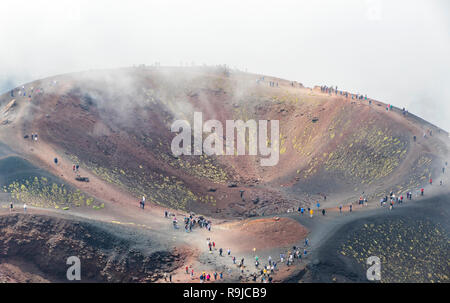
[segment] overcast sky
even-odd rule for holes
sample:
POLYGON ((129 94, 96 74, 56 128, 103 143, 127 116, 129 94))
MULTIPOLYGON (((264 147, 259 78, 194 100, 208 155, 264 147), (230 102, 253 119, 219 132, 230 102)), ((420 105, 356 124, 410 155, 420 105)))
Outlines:
POLYGON ((163 65, 198 64, 224 64, 244 70, 299 81, 308 86, 319 84, 336 85, 340 88, 372 97, 408 109, 450 132, 450 0, 399 1, 367 0, 252 1, 216 0, 112 1, 73 1, 65 0, 43 1, 1 0, 0 5, 0 91, 5 91, 22 83, 57 74, 99 68, 110 68, 159 62, 163 65))

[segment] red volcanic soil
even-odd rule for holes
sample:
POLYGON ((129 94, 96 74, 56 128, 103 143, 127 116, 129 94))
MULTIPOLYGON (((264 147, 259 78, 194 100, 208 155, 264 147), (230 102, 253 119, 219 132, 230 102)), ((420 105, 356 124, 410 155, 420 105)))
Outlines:
POLYGON ((289 218, 279 218, 275 217, 271 218, 251 219, 229 223, 225 223, 215 227, 214 239, 221 243, 222 247, 228 247, 227 244, 232 245, 234 251, 252 251, 255 247, 257 251, 270 249, 281 246, 288 246, 292 244, 300 243, 308 234, 308 230, 296 221, 289 218))

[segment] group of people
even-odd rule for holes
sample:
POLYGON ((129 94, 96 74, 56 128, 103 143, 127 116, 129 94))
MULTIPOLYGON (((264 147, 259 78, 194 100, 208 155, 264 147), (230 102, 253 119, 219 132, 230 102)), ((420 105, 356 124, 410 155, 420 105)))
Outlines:
POLYGON ((431 137, 433 136, 433 133, 431 129, 428 129, 427 131, 423 133, 423 137, 426 138, 427 138, 427 135, 431 137))
POLYGON ((408 114, 408 110, 404 109, 406 108, 404 106, 402 109, 402 115, 405 116, 408 114))
MULTIPOLYGON (((321 86, 320 85, 320 89, 322 93, 333 94, 333 93, 337 94, 338 93, 337 86, 333 87, 334 86, 329 87, 325 85, 321 86)), ((342 90, 341 93, 342 95, 342 90)))
MULTIPOLYGON (((16 93, 17 95, 17 97, 28 97, 29 101, 31 101, 34 94, 38 95, 42 95, 44 93, 44 89, 41 87, 36 88, 32 86, 31 88, 30 86, 28 93, 27 92, 27 88, 26 90, 25 85, 21 86, 23 87, 19 87, 11 90, 10 93, 10 97, 12 98, 16 97, 16 93)), ((56 84, 56 81, 54 81, 51 83, 55 82, 56 84)))
POLYGON ((145 196, 143 196, 139 203, 140 203, 140 208, 144 209, 145 207, 145 200, 146 200, 145 196))
MULTIPOLYGON (((404 195, 397 196, 391 191, 389 195, 384 197, 380 199, 380 206, 385 207, 389 200, 389 209, 392 210, 396 204, 402 204, 404 201, 404 195)), ((310 206, 306 209, 300 206, 299 206, 297 210, 302 216, 306 211, 310 215, 311 219, 313 217, 314 211, 310 206)), ((361 195, 358 201, 358 205, 367 205, 368 199, 362 196, 361 195)), ((412 200, 413 195, 411 191, 405 193, 407 200, 412 200)), ((445 172, 445 168, 448 164, 446 161, 445 164, 442 168, 442 174, 446 173, 445 172)), ((420 195, 424 197, 424 189, 423 186, 420 190, 420 195)), ((338 206, 340 214, 343 210, 343 206, 342 204, 338 206)), ((322 209, 322 214, 324 217, 326 213, 325 209, 322 209)), ((352 203, 349 206, 349 212, 352 212, 352 203)), ((433 181, 431 177, 429 180, 429 184, 432 185, 433 181)), ((318 210, 321 204, 317 203, 318 210)), ((441 179, 440 183, 441 187, 443 183, 441 179)))
POLYGON ((197 224, 199 228, 205 228, 209 231, 211 231, 212 224, 211 221, 207 220, 202 216, 196 217, 192 214, 188 215, 190 216, 185 216, 184 219, 184 227, 186 232, 192 232, 192 230, 195 226, 197 224))
MULTIPOLYGON (((202 272, 199 276, 200 283, 210 282, 213 278, 215 281, 219 279, 223 279, 223 272, 219 272, 215 271, 211 274, 204 272, 202 272)), ((194 269, 193 268, 189 268, 189 266, 185 266, 185 273, 186 275, 190 275, 191 280, 195 279, 194 269)), ((170 274, 164 273, 164 280, 167 282, 172 282, 172 275, 173 274, 169 273, 170 274)))
MULTIPOLYGON (((278 263, 269 256, 267 260, 267 264, 265 264, 259 269, 260 262, 260 258, 257 256, 255 256, 255 267, 257 271, 251 275, 253 281, 256 282, 258 279, 258 273, 259 275, 260 282, 265 283, 271 283, 273 279, 272 276, 278 269, 278 263)), ((300 263, 304 257, 305 259, 308 254, 307 248, 309 245, 309 239, 305 237, 303 250, 299 247, 295 246, 292 247, 292 250, 289 250, 285 253, 280 253, 279 260, 280 264, 284 264, 288 267, 294 264, 297 259, 300 263)))
POLYGON ((367 198, 366 198, 362 196, 361 195, 358 201, 358 205, 367 205, 367 198))
MULTIPOLYGON (((190 214, 185 216, 183 220, 185 232, 192 232, 192 230, 196 225, 200 228, 205 228, 209 231, 211 231, 212 225, 212 221, 208 220, 202 216, 195 216, 195 214, 191 213, 190 214)), ((178 229, 178 221, 175 215, 176 214, 171 214, 169 211, 165 210, 164 215, 165 218, 168 218, 173 217, 172 222, 174 229, 178 229)))
MULTIPOLYGON (((255 254, 255 271, 250 276, 251 280, 255 282, 259 280, 263 283, 271 283, 273 279, 272 276, 278 269, 278 265, 277 261, 273 260, 271 256, 268 256, 267 263, 261 266, 261 260, 259 256, 255 254)), ((288 267, 294 264, 295 260, 302 261, 302 258, 306 258, 308 254, 309 239, 305 237, 303 248, 294 246, 286 252, 280 253, 280 258, 279 260, 280 264, 284 264, 288 267)), ((241 280, 244 278, 245 260, 243 256, 238 263, 236 256, 232 255, 229 247, 226 252, 227 256, 231 258, 232 263, 239 268, 240 274, 239 279, 241 280)), ((207 245, 209 254, 218 249, 219 256, 224 257, 224 250, 221 248, 216 249, 216 243, 209 238, 207 238, 207 245)), ((203 275, 203 279, 201 275, 200 278, 201 282, 209 281, 208 276, 203 275)), ((189 274, 188 266, 186 266, 186 274, 189 274)), ((193 278, 193 270, 191 270, 191 278, 193 278)), ((256 253, 256 248, 253 249, 254 253, 256 253)), ((228 270, 231 274, 231 269, 228 270)), ((219 276, 222 280, 222 275, 219 276)))
MULTIPOLYGON (((306 212, 309 214, 310 218, 312 218, 314 214, 314 209, 310 207, 306 208, 306 209, 303 207, 298 207, 297 211, 302 215, 306 212)), ((326 215, 326 209, 324 208, 322 208, 320 212, 321 212, 323 217, 324 216, 326 215)), ((342 213, 343 207, 343 205, 339 205, 339 212, 342 213)), ((352 204, 350 204, 349 207, 349 212, 352 212, 352 204)), ((319 206, 317 207, 319 210, 320 205, 319 203, 319 206)), ((365 201, 367 201, 366 199, 365 201)))
POLYGON ((263 76, 261 77, 256 80, 256 84, 260 84, 258 83, 263 82, 265 77, 263 76))
MULTIPOLYGON (((223 272, 219 272, 215 271, 211 274, 207 273, 203 271, 200 275, 199 277, 200 283, 203 283, 211 281, 214 278, 215 281, 219 279, 223 279, 223 272)), ((189 269, 189 266, 186 266, 185 269, 185 274, 190 275, 191 280, 195 279, 194 278, 194 270, 193 268, 189 269)))
MULTIPOLYGON (((215 271, 211 274, 204 271, 199 275, 200 284, 201 283, 210 282, 213 278, 215 281, 219 279, 223 279, 223 271, 219 272, 215 271)), ((191 279, 191 280, 195 279, 194 274, 194 270, 193 268, 189 268, 189 266, 185 266, 185 274, 189 274, 191 279)), ((207 237, 207 242, 208 248, 210 253, 212 253, 212 250, 215 249, 215 242, 211 241, 211 239, 207 237)), ((221 247, 219 250, 219 255, 222 256, 223 251, 221 247)), ((228 255, 232 254, 231 253, 230 249, 228 249, 228 255)))
POLYGON ((219 279, 223 279, 223 272, 220 272, 219 274, 215 271, 212 276, 209 273, 207 274, 204 272, 201 274, 199 278, 201 283, 208 282, 214 277, 214 280, 218 280, 217 279, 219 275, 219 279))
MULTIPOLYGON (((37 142, 38 138, 38 134, 37 133, 33 133, 32 132, 31 137, 32 142, 37 142)), ((27 133, 25 136, 24 134, 24 139, 26 139, 30 138, 30 137, 27 133)))
MULTIPOLYGON (((273 81, 269 81, 268 83, 270 87, 278 87, 278 82, 273 81)), ((260 82, 264 82, 265 78, 264 76, 260 77, 261 78, 256 79, 256 84, 260 85, 260 82)), ((292 86, 290 87, 295 87, 298 82, 291 81, 290 85, 292 86)), ((299 87, 303 87, 304 86, 300 83, 299 82, 299 87)))
MULTIPOLYGON (((386 206, 387 201, 389 200, 389 209, 392 210, 396 204, 402 204, 404 200, 404 196, 401 194, 400 196, 396 196, 393 191, 391 191, 388 199, 388 195, 380 199, 380 206, 383 206, 382 207, 386 206)), ((406 192, 406 199, 408 200, 412 200, 413 195, 411 191, 407 191, 409 192, 406 192)), ((420 189, 420 195, 424 197, 424 192, 425 190, 422 186, 420 189)), ((446 165, 447 167, 447 162, 445 162, 445 166, 441 169, 443 174, 445 173, 445 167, 446 165)), ((429 183, 431 186, 433 182, 433 180, 430 176, 429 183)), ((442 185, 442 179, 439 184, 442 185)))

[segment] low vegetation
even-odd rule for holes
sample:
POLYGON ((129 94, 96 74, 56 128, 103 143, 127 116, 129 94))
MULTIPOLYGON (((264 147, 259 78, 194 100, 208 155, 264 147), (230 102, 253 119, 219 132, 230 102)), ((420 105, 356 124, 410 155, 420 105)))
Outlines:
POLYGON ((45 177, 35 177, 19 181, 15 181, 3 188, 4 192, 9 193, 12 199, 16 202, 26 203, 31 206, 47 208, 52 208, 66 210, 76 207, 89 207, 95 209, 104 209, 104 204, 99 202, 83 193, 78 189, 74 189, 64 184, 60 184, 51 182, 45 177))

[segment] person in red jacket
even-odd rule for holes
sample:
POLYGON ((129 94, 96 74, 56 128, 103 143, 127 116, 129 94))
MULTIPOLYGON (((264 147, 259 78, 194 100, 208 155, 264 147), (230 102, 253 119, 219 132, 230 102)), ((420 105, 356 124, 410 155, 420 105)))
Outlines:
POLYGON ((421 194, 423 197, 424 193, 424 188, 421 188, 421 194))
POLYGON ((432 185, 432 179, 431 177, 429 181, 430 185, 432 185))

